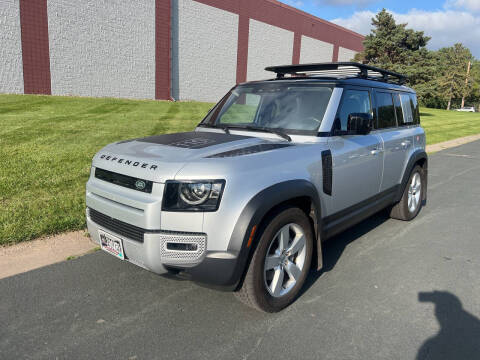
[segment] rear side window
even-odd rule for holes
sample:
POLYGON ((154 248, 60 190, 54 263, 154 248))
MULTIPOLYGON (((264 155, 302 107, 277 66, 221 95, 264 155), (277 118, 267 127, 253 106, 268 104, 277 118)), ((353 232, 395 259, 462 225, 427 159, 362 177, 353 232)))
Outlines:
POLYGON ((416 96, 415 94, 409 94, 411 104, 413 113, 413 119, 414 119, 413 123, 416 124, 420 124, 420 117, 419 108, 416 96))
POLYGON ((410 99, 410 94, 401 94, 400 97, 404 116, 403 117, 403 125, 412 125, 414 122, 414 109, 412 106, 411 97, 410 99))
POLYGON ((397 122, 398 125, 402 125, 404 121, 403 117, 404 115, 402 114, 404 114, 401 103, 400 96, 398 93, 394 93, 393 96, 395 110, 397 122))
POLYGON ((347 126, 348 118, 349 114, 356 113, 362 113, 371 114, 372 110, 370 98, 369 91, 365 90, 352 90, 348 89, 344 91, 342 100, 341 105, 338 111, 334 127, 335 130, 347 131, 347 126))
POLYGON ((378 128, 380 129, 384 128, 395 127, 396 125, 395 111, 392 97, 392 93, 380 92, 376 92, 376 100, 378 115, 378 128))

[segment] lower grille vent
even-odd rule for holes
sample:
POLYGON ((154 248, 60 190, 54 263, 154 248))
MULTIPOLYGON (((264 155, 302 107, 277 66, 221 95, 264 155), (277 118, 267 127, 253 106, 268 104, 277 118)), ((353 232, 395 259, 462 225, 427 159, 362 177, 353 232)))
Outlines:
POLYGON ((90 208, 89 210, 89 214, 92 221, 101 227, 116 233, 127 238, 143 243, 146 230, 110 217, 95 210, 90 208))

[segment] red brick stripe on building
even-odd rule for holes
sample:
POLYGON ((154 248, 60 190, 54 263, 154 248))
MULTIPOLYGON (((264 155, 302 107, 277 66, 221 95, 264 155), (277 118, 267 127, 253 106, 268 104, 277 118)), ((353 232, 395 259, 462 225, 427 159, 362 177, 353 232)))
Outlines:
POLYGON ((48 20, 47 7, 47 0, 20 0, 20 13, 21 35, 23 65, 24 91, 27 94, 51 94, 51 80, 49 50, 48 20))
POLYGON ((227 11, 239 14, 240 6, 242 13, 253 19, 278 27, 316 39, 356 51, 363 51, 363 36, 354 32, 279 2, 275 0, 195 0, 195 1, 227 11))
POLYGON ((237 65, 236 80, 237 84, 243 82, 247 81, 247 73, 248 53, 249 31, 249 17, 241 14, 239 15, 238 30, 237 58, 237 65))
POLYGON ((156 0, 155 7, 155 99, 170 100, 171 98, 171 0, 156 0))
POLYGON ((333 62, 337 62, 338 60, 339 50, 339 46, 336 44, 335 44, 333 49, 333 53, 332 60, 333 62))
POLYGON ((293 50, 292 57, 292 64, 299 64, 300 60, 301 44, 301 39, 302 35, 300 33, 296 32, 294 34, 293 50))

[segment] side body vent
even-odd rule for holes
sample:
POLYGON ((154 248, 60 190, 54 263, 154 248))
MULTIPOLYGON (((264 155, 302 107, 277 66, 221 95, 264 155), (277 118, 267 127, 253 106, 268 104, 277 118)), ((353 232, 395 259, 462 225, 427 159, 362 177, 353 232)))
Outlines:
POLYGON ((292 145, 286 144, 258 144, 260 145, 255 145, 243 148, 233 150, 219 153, 211 155, 206 158, 219 158, 232 157, 252 154, 267 151, 281 148, 290 146, 292 145))
POLYGON ((321 153, 322 157, 322 161, 323 179, 323 191, 325 194, 332 195, 332 176, 333 178, 332 169, 332 158, 331 151, 329 150, 325 150, 321 153))

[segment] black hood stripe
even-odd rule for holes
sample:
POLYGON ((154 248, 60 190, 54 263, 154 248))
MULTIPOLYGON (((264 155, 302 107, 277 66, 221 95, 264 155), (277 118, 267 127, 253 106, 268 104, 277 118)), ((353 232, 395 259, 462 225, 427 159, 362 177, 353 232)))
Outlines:
POLYGON ((252 154, 281 148, 293 146, 289 144, 259 144, 243 148, 223 152, 208 156, 207 158, 219 158, 232 157, 252 154))
POLYGON ((220 144, 230 142, 247 139, 251 137, 244 136, 211 132, 186 132, 182 133, 178 133, 161 135, 157 135, 139 139, 136 139, 136 141, 183 148, 192 149, 198 149, 220 144))

